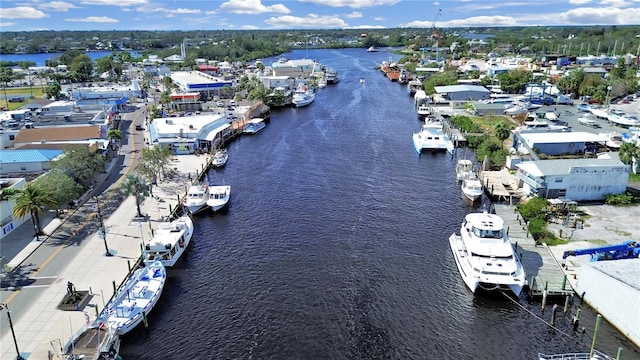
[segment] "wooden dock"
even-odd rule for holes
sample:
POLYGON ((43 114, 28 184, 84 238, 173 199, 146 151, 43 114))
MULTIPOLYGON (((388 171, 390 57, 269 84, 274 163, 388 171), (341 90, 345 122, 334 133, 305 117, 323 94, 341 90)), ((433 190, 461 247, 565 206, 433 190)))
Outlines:
POLYGON ((516 252, 520 257, 526 272, 528 283, 528 294, 530 298, 541 298, 546 290, 548 297, 552 297, 567 296, 573 294, 573 290, 560 265, 549 249, 546 245, 538 245, 529 233, 525 222, 517 211, 515 205, 499 204, 493 204, 494 212, 503 219, 505 228, 510 239, 516 248, 516 252))
POLYGON ((506 169, 498 171, 482 171, 480 174, 480 180, 482 181, 485 191, 489 196, 491 198, 500 201, 509 201, 510 205, 514 203, 514 198, 518 199, 524 196, 523 195, 522 191, 518 189, 518 179, 506 169))

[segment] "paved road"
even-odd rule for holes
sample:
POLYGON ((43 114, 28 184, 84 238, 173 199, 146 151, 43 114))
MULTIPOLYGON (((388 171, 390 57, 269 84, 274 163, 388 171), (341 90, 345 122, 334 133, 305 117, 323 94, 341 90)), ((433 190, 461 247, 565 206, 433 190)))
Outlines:
MULTIPOLYGON (((24 316, 26 311, 44 291, 46 287, 52 285, 62 270, 82 249, 85 240, 89 234, 96 233, 99 229, 99 222, 96 216, 95 204, 94 200, 89 200, 66 218, 64 223, 45 241, 19 266, 2 281, 0 295, 0 302, 7 303, 10 307, 14 325, 24 316)), ((121 126, 123 133, 121 148, 114 167, 103 183, 96 187, 94 194, 100 194, 100 209, 104 218, 108 217, 121 203, 126 197, 119 191, 118 187, 124 176, 135 168, 139 154, 138 150, 144 148, 144 140, 143 133, 134 131, 135 124, 142 124, 144 120, 144 108, 140 108, 133 112, 124 114, 121 126)), ((5 336, 9 330, 7 317, 2 316, 0 324, 0 337, 5 336)), ((25 247, 33 239, 29 237, 24 240, 25 247)), ((8 257, 16 254, 2 254, 8 257)))

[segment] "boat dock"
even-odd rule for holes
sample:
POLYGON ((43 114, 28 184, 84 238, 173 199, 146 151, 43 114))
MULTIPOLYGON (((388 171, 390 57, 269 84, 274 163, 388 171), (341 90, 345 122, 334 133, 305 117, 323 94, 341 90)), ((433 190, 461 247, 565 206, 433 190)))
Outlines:
POLYGON ((526 273, 528 282, 528 296, 531 298, 542 298, 546 289, 547 296, 557 297, 560 296, 568 296, 574 293, 560 265, 550 250, 547 245, 539 245, 528 232, 527 225, 520 215, 517 211, 515 205, 501 204, 493 204, 494 212, 503 219, 505 228, 510 239, 516 248, 516 252, 520 257, 526 273))
POLYGON ((490 198, 500 201, 509 201, 509 203, 513 203, 513 197, 520 198, 523 194, 519 189, 518 191, 517 178, 506 169, 498 171, 482 171, 480 174, 480 180, 482 181, 485 191, 490 198))

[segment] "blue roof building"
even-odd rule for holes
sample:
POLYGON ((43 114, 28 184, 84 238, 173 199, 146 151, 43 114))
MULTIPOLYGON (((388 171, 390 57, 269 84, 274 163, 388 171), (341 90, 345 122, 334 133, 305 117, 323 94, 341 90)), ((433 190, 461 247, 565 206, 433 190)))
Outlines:
POLYGON ((24 150, 4 150, 0 152, 0 173, 4 176, 12 174, 39 173, 51 169, 51 161, 60 156, 63 152, 62 150, 46 149, 26 149, 24 150))

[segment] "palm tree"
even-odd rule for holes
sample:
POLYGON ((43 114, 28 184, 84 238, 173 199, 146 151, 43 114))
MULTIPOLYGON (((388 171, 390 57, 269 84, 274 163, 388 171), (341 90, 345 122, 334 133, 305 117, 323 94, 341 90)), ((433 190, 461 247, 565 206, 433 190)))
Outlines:
POLYGON ((110 145, 111 149, 115 150, 115 146, 119 145, 119 142, 122 138, 122 132, 119 130, 115 128, 110 128, 107 133, 107 137, 110 141, 110 145), (119 141, 117 145, 113 143, 114 138, 115 139, 119 141))
POLYGON ((509 125, 505 122, 503 121, 496 124, 495 129, 495 134, 498 139, 499 139, 501 144, 503 144, 506 139, 508 139, 511 134, 509 125))
POLYGON ((633 158, 638 156, 640 152, 638 147, 631 143, 627 142, 623 143, 619 150, 619 157, 622 162, 627 165, 632 164, 633 158))
POLYGON ((39 214, 48 208, 57 208, 58 204, 54 193, 34 183, 29 183, 26 186, 16 198, 16 203, 12 211, 13 215, 17 218, 23 218, 29 214, 31 215, 32 220, 36 234, 34 235, 40 235, 42 232, 39 216, 39 214))
POLYGON ((121 186, 121 191, 128 195, 133 195, 135 198, 137 210, 137 216, 142 217, 140 206, 143 201, 149 194, 149 187, 147 183, 139 176, 135 174, 127 174, 125 180, 121 186))

